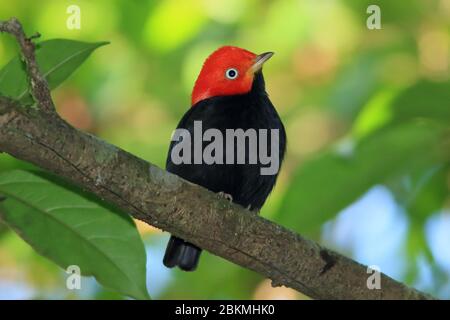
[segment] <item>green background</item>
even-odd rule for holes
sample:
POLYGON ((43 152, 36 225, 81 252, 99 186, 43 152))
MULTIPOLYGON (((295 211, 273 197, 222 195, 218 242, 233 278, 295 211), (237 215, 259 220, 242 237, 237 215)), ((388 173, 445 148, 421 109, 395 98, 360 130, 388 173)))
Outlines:
MULTIPOLYGON (((19 17, 29 35, 39 30, 43 39, 64 38, 86 41, 110 41, 110 45, 97 49, 79 69, 52 93, 59 113, 67 121, 163 168, 171 134, 179 119, 189 107, 191 89, 204 59, 214 50, 223 45, 237 45, 257 53, 273 50, 276 54, 264 68, 267 90, 286 126, 288 137, 288 153, 277 185, 261 214, 364 263, 379 265, 382 270, 397 279, 443 298, 450 298, 450 133, 450 0, 353 1, 309 0, 258 1, 254 0, 84 1, 16 1, 0 1, 0 20, 19 17), (382 30, 368 30, 366 7, 377 3, 381 9, 382 30), (81 8, 81 30, 69 30, 66 26, 68 6, 74 4, 81 8)), ((268 280, 207 253, 203 255, 198 271, 190 273, 164 269, 161 263, 167 234, 138 223, 147 250, 147 285, 152 298, 269 298, 302 299, 307 297, 285 288, 272 289, 268 280)), ((124 298, 118 294, 104 289, 90 278, 84 278, 81 292, 65 289, 65 272, 38 254, 5 226, 0 225, 0 298, 124 298)), ((12 37, 0 35, 0 66, 5 65, 18 51, 12 37)), ((0 170, 32 167, 1 153, 0 170)))

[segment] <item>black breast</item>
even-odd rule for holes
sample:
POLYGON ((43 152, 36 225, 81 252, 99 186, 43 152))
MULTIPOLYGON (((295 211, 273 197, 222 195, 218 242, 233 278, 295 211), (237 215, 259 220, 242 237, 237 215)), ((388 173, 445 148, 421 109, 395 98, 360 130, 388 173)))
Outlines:
MULTIPOLYGON (((252 128, 256 130, 263 129, 279 129, 279 162, 280 166, 284 156, 286 144, 286 137, 283 125, 275 109, 269 99, 265 91, 262 73, 257 73, 251 90, 248 94, 229 96, 212 97, 199 102, 187 111, 176 128, 187 129, 193 138, 194 130, 194 121, 202 121, 203 132, 212 127, 221 131, 225 141, 226 129, 241 129, 246 130, 252 128)), ((252 210, 261 208, 275 184, 278 173, 271 175, 261 175, 261 164, 248 164, 248 145, 246 145, 246 164, 225 164, 225 158, 223 164, 194 164, 191 158, 191 164, 173 164, 171 157, 172 149, 177 142, 171 142, 166 165, 167 170, 185 179, 202 186, 214 192, 223 192, 232 196, 234 202, 246 207, 250 206, 252 210)), ((192 145, 191 154, 193 159, 194 150, 192 145)), ((203 147, 210 143, 204 142, 203 147)), ((225 146, 223 152, 225 156, 225 146)), ((271 152, 269 143, 269 152, 271 152)))

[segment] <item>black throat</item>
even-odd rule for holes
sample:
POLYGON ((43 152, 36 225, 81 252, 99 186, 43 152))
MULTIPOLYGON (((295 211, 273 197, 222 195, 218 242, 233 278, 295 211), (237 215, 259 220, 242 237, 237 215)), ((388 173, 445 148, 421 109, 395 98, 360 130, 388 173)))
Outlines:
POLYGON ((210 105, 224 104, 225 105, 240 105, 243 103, 249 102, 249 108, 254 103, 250 103, 263 99, 267 99, 267 94, 265 90, 265 81, 261 70, 254 74, 254 77, 251 89, 248 93, 225 96, 217 96, 205 99, 200 101, 193 105, 192 110, 199 107, 201 108, 210 105))

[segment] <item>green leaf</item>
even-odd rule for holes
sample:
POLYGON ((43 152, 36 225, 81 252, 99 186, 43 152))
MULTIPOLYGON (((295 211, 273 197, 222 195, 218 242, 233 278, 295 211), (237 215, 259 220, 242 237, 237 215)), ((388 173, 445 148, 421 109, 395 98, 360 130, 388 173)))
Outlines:
POLYGON ((71 265, 78 265, 83 275, 93 275, 103 285, 140 300, 149 298, 146 287, 146 253, 141 239, 131 218, 127 215, 101 205, 87 196, 65 188, 60 184, 54 183, 36 174, 19 170, 15 170, 0 174, 0 193, 7 198, 2 202, 1 218, 38 252, 56 263, 64 269, 71 265))
POLYGON ((316 231, 326 221, 332 218, 340 211, 364 194, 373 185, 382 183, 391 177, 426 163, 431 165, 439 161, 444 156, 440 150, 443 130, 441 126, 414 121, 403 125, 386 128, 373 135, 366 137, 345 153, 334 150, 325 153, 301 166, 295 173, 291 184, 283 200, 279 213, 278 220, 287 226, 304 233, 310 234, 316 231))
POLYGON ((355 136, 362 137, 371 133, 387 125, 397 124, 414 119, 427 119, 440 122, 448 126, 450 125, 450 82, 434 82, 422 80, 414 85, 400 92, 392 89, 384 89, 373 97, 360 112, 353 126, 353 133, 355 136))
POLYGON ((449 171, 449 165, 443 165, 430 169, 426 174, 422 174, 419 179, 414 179, 413 186, 412 196, 405 206, 410 217, 416 224, 423 225, 428 218, 433 214, 443 209, 446 201, 449 195, 448 182, 447 182, 449 171))
MULTIPOLYGON (((47 79, 50 89, 54 89, 72 74, 86 59, 95 49, 108 43, 104 42, 89 43, 64 39, 53 39, 37 44, 36 53, 36 58, 41 72, 47 79)), ((10 61, 5 67, 0 70, 0 94, 9 97, 26 102, 30 102, 29 88, 24 64, 19 55, 10 61)))
POLYGON ((357 138, 361 138, 372 133, 381 128, 391 121, 393 117, 392 104, 392 100, 396 97, 397 91, 390 89, 386 89, 379 92, 370 99, 358 115, 353 124, 352 135, 357 138))
POLYGON ((407 89, 394 100, 392 104, 392 112, 396 121, 403 121, 415 118, 424 118, 431 119, 446 123, 448 126, 450 123, 450 82, 433 82, 424 80, 407 89))

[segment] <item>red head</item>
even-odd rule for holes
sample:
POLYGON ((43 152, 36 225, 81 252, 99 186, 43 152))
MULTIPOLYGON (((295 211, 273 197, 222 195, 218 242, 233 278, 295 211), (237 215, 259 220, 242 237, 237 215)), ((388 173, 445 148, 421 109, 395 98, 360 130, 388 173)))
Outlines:
POLYGON ((264 62, 268 60, 273 55, 272 51, 258 55, 241 48, 230 46, 224 46, 215 51, 207 58, 197 79, 192 94, 192 106, 198 102, 205 99, 217 96, 221 96, 241 94, 245 94, 251 90, 254 76, 254 73, 260 70, 264 62))

